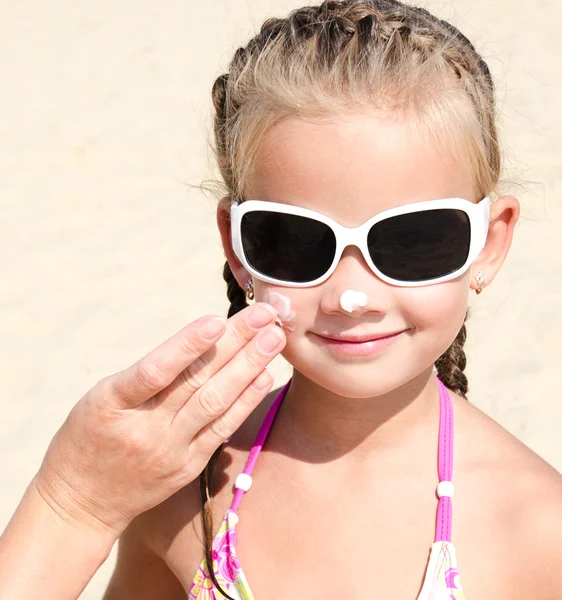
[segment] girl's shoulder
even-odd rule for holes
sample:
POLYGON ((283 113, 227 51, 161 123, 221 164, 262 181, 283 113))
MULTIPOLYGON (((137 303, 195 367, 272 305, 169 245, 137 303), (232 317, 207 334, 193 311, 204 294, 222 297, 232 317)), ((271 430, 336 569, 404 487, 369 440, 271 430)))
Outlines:
POLYGON ((546 599, 551 598, 562 598, 562 573, 559 569, 562 559, 562 476, 558 471, 501 425, 474 405, 453 394, 455 411, 454 444, 455 526, 459 539, 472 540, 470 547, 480 549, 481 557, 474 557, 473 563, 480 561, 480 568, 484 570, 488 564, 496 564, 503 573, 502 580, 513 581, 513 594, 507 597, 546 599))
POLYGON ((466 473, 490 483, 492 479, 497 483, 492 488, 503 489, 511 489, 515 496, 520 498, 528 492, 539 489, 551 497, 562 493, 562 474, 499 423, 476 406, 455 394, 451 394, 454 407, 454 458, 455 468, 466 473))

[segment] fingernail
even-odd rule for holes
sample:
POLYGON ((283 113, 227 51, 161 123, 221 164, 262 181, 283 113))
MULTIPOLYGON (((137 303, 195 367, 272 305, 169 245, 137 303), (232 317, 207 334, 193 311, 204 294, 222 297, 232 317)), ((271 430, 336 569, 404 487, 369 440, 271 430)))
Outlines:
POLYGON ((214 318, 204 323, 200 328, 199 332, 202 339, 209 341, 215 338, 224 328, 227 320, 223 317, 214 317, 214 318))
POLYGON ((270 309, 263 305, 253 307, 248 316, 247 321, 250 326, 256 329, 262 327, 272 320, 275 315, 273 307, 270 309))
POLYGON ((259 350, 264 354, 268 354, 274 351, 280 344, 282 340, 281 334, 279 330, 276 328, 274 329, 267 330, 260 334, 257 341, 257 345, 259 350))

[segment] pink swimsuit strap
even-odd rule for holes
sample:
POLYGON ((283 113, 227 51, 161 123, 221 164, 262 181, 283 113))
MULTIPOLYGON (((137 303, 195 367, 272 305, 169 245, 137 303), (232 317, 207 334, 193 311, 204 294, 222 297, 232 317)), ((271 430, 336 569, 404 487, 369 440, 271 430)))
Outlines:
MULTIPOLYGON (((440 396, 440 411, 438 449, 438 472, 439 482, 452 482, 453 452, 453 406, 449 392, 437 376, 440 396)), ((250 477, 258 457, 267 437, 279 408, 291 383, 292 377, 283 387, 271 405, 259 429, 245 466, 243 473, 250 477)), ((447 495, 452 489, 452 484, 448 483, 440 487, 441 495, 438 502, 436 525, 435 542, 444 541, 451 541, 452 515, 451 497, 447 495)), ((231 507, 232 512, 236 512, 245 491, 242 487, 236 487, 231 507)))

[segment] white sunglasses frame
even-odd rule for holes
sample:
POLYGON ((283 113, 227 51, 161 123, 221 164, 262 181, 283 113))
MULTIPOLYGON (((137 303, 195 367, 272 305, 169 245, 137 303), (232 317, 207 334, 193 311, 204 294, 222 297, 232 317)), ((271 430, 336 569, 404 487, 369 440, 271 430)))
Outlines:
POLYGON ((442 283, 459 277, 466 272, 485 245, 488 232, 491 199, 487 196, 477 203, 460 198, 452 198, 423 201, 399 206, 380 212, 358 227, 350 228, 342 225, 322 213, 298 206, 261 200, 249 200, 231 204, 231 241, 236 256, 248 272, 254 277, 265 282, 287 287, 312 287, 326 281, 335 270, 345 248, 351 245, 358 247, 370 268, 377 277, 389 284, 401 287, 417 287, 442 283), (374 224, 394 216, 442 208, 463 210, 469 218, 471 231, 469 252, 465 264, 454 272, 444 276, 427 280, 411 282, 396 280, 381 273, 370 257, 367 245, 367 236, 370 229, 374 224), (255 210, 286 213, 312 218, 331 227, 336 237, 336 247, 333 261, 330 267, 321 277, 309 282, 292 282, 276 279, 263 274, 251 266, 245 256, 242 245, 241 230, 242 217, 248 212, 255 210))

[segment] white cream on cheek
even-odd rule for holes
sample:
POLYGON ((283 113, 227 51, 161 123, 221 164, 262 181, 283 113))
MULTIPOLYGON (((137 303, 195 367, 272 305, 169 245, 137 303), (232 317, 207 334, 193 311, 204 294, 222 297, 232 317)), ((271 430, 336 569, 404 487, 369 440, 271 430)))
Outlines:
POLYGON ((282 294, 268 290, 264 293, 263 301, 272 305, 276 310, 278 317, 276 321, 281 327, 290 331, 295 331, 296 327, 296 313, 291 310, 291 306, 290 299, 282 294))
POLYGON ((365 294, 361 292, 357 292, 353 290, 347 290, 341 294, 340 301, 340 305, 342 309, 350 313, 354 310, 367 304, 367 298, 365 294))

